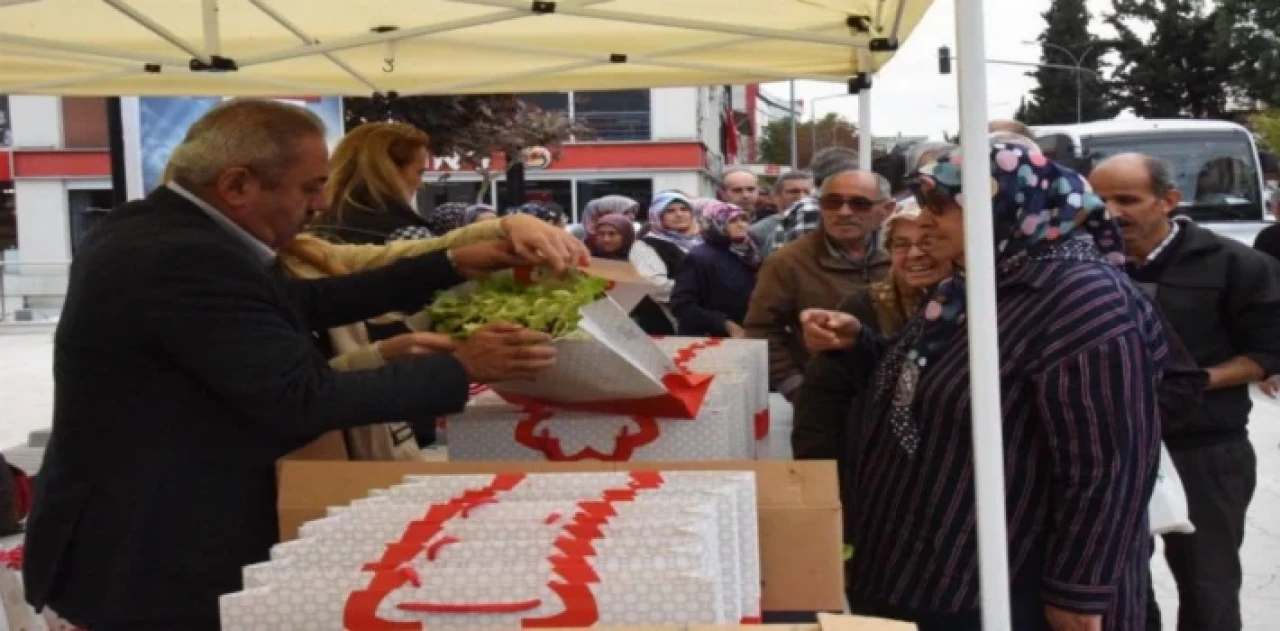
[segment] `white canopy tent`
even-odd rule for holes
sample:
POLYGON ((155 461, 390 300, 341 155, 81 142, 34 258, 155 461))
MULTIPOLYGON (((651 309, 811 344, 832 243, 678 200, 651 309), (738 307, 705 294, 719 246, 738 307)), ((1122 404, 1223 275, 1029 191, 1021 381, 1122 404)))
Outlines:
MULTIPOLYGON (((281 96, 286 95, 405 95, 586 90, 763 82, 793 79, 847 82, 859 95, 863 165, 870 165, 870 77, 886 63, 922 17, 931 0, 0 0, 0 94, 281 96)), ((977 194, 966 199, 968 317, 971 351, 973 427, 984 628, 988 631, 1010 630, 1000 396, 995 319, 994 251, 989 197, 977 194)), ((989 182, 983 0, 955 0, 965 190, 985 190, 989 182)))

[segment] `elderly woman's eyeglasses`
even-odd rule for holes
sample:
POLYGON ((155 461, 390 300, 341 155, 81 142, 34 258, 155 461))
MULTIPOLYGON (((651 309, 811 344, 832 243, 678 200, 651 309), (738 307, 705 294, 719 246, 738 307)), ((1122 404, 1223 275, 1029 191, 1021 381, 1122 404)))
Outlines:
POLYGON ((904 253, 908 252, 913 248, 919 248, 922 252, 927 252, 932 248, 935 243, 935 238, 927 236, 916 240, 900 239, 895 239, 890 242, 889 247, 890 251, 896 253, 904 253))
POLYGON ((890 200, 886 199, 875 200, 861 196, 844 197, 839 195, 824 195, 818 199, 818 205, 821 210, 828 211, 838 211, 846 207, 856 213, 866 213, 876 209, 890 200))

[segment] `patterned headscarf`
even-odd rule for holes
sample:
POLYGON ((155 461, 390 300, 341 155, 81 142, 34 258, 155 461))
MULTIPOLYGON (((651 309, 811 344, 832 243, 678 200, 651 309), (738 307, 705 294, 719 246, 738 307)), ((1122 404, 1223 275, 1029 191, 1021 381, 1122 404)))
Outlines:
MULTIPOLYGON (((1048 243, 1067 243, 1074 237, 1087 235, 1100 253, 1112 264, 1124 265, 1124 246, 1118 227, 1102 202, 1082 176, 1051 161, 1038 151, 1012 144, 994 143, 991 152, 991 173, 992 216, 996 245, 997 273, 1006 272, 1025 259, 1030 251, 1048 243)), ((965 275, 958 267, 953 276, 941 282, 925 308, 926 333, 917 343, 915 360, 922 367, 933 352, 947 341, 960 325, 965 308, 965 275)), ((963 206, 961 161, 958 152, 924 168, 913 188, 920 199, 941 195, 963 206), (926 193, 922 188, 925 178, 934 186, 933 192, 926 193)))
MULTIPOLYGON (((1116 265, 1124 265, 1123 244, 1117 224, 1082 176, 1047 159, 1041 152, 1013 144, 993 143, 990 155, 992 215, 996 249, 996 275, 1007 275, 1032 258, 1050 258, 1087 261, 1105 260, 1116 265)), ((919 375, 947 345, 964 322, 966 291, 965 271, 957 266, 952 276, 942 281, 927 300, 921 318, 908 324, 901 345, 885 359, 874 386, 877 399, 890 400, 888 423, 900 445, 913 457, 921 441, 911 408, 919 375)), ((912 188, 922 206, 949 200, 963 207, 961 156, 956 153, 922 169, 912 188)))
POLYGON ((747 218, 747 213, 738 206, 724 202, 713 201, 705 205, 699 220, 705 242, 711 246, 728 250, 753 269, 759 265, 761 257, 754 241, 747 236, 733 241, 728 234, 728 224, 738 218, 747 218))
POLYGON ((616 252, 605 252, 600 249, 596 240, 598 236, 594 232, 586 238, 586 244, 592 255, 601 258, 620 260, 628 260, 631 249, 636 239, 635 227, 630 218, 623 214, 613 213, 598 218, 598 226, 610 226, 617 230, 623 239, 622 247, 616 252))
POLYGON ((426 214, 423 221, 434 236, 441 236, 464 225, 464 218, 468 205, 460 202, 447 202, 437 206, 426 214))
POLYGON ((487 212, 496 214, 496 208, 487 204, 474 204, 466 208, 463 219, 463 225, 469 225, 476 222, 479 215, 487 212))
MULTIPOLYGON (((691 235, 678 233, 668 230, 663 225, 662 216, 669 206, 677 202, 683 203, 692 210, 693 206, 689 198, 678 192, 668 191, 656 195, 651 204, 648 211, 649 227, 649 235, 673 243, 686 252, 702 242, 702 238, 700 234, 691 235)), ((697 216, 695 211, 695 225, 697 216)))
POLYGON ((598 220, 607 215, 622 214, 632 209, 638 208, 638 202, 631 198, 619 195, 609 195, 588 202, 584 208, 582 218, 583 229, 587 236, 593 234, 598 220))
POLYGON ((712 198, 699 197, 690 199, 690 206, 693 211, 695 218, 701 217, 707 207, 711 204, 720 202, 718 199, 712 198))

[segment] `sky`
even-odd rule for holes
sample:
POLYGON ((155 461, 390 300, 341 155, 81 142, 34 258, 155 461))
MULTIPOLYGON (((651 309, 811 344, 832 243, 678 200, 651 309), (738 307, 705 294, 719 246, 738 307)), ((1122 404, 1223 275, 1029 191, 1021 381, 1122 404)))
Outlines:
MULTIPOLYGON (((938 73, 938 47, 946 44, 955 52, 955 0, 937 0, 894 57, 874 79, 872 93, 872 131, 875 136, 924 135, 940 140, 943 132, 952 133, 959 129, 955 72, 945 76, 938 73)), ((1041 15, 1048 7, 1051 0, 985 0, 985 41, 988 59, 1035 63, 1039 61, 1040 47, 1022 43, 1036 39, 1046 25, 1041 15)), ((1018 107, 1020 99, 1034 86, 1034 80, 1025 74, 1034 68, 987 64, 989 117, 1009 118, 1018 107)), ((848 93, 843 84, 797 81, 796 99, 805 103, 805 119, 814 113, 812 107, 816 105, 819 118, 834 111, 855 122, 858 118, 857 96, 849 96, 813 101, 816 97, 848 93)), ((1104 35, 1107 31, 1101 22, 1101 12, 1110 10, 1111 0, 1087 0, 1096 19, 1091 28, 1104 35)), ((764 88, 784 104, 789 94, 788 83, 769 83, 764 88)), ((1063 81, 1074 81, 1071 72, 1063 70, 1063 81)), ((1055 58, 1051 63, 1070 63, 1055 58)))

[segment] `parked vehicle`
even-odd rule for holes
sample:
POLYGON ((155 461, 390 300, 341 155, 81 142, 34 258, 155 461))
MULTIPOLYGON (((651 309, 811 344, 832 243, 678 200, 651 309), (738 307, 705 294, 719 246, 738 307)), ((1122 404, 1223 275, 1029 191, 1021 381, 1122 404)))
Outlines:
POLYGON ((1265 190, 1257 147, 1250 132, 1242 126, 1227 121, 1128 119, 1035 128, 1036 140, 1048 157, 1087 174, 1099 162, 1118 153, 1140 152, 1169 162, 1184 196, 1179 211, 1214 231, 1252 245, 1255 234, 1275 220, 1266 206, 1265 190))

